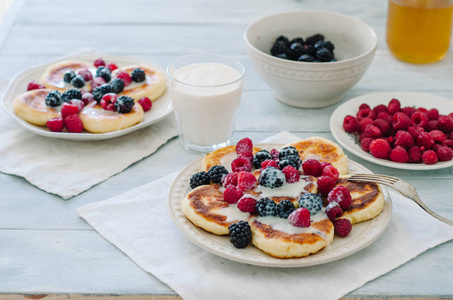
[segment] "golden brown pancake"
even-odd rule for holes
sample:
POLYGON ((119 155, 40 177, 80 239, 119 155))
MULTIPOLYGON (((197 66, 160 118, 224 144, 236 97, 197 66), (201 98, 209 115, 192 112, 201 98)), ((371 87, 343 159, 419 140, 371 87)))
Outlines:
MULTIPOLYGON (((61 92, 74 88, 71 84, 65 83, 63 79, 64 75, 67 71, 72 70, 77 74, 80 69, 85 68, 89 69, 93 73, 96 71, 93 65, 84 62, 78 61, 63 61, 58 63, 53 64, 47 68, 45 72, 42 76, 40 81, 45 87, 49 89, 58 90, 61 92)), ((91 91, 91 81, 87 81, 89 82, 85 82, 85 86, 80 89, 87 91, 91 91)))
POLYGON ((45 104, 45 99, 48 93, 53 90, 47 89, 38 89, 36 90, 32 90, 25 93, 19 95, 14 99, 13 103, 13 107, 14 113, 29 123, 34 124, 40 126, 46 126, 47 121, 53 118, 61 116, 59 111, 57 109, 50 107, 45 104))

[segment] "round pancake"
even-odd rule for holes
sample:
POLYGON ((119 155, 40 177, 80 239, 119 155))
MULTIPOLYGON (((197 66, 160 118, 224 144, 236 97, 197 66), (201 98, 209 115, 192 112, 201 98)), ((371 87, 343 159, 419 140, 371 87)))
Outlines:
POLYGON ((340 175, 344 175, 348 173, 348 166, 347 157, 344 153, 341 147, 335 143, 327 139, 320 137, 309 137, 311 138, 304 139, 286 146, 293 146, 299 151, 299 155, 302 161, 309 159, 317 159, 323 162, 328 162, 332 164, 338 170, 340 175))
POLYGON ((14 100, 12 104, 14 113, 29 123, 34 124, 40 126, 46 126, 47 121, 53 118, 61 116, 59 110, 48 106, 45 103, 45 99, 48 93, 53 90, 47 89, 38 89, 36 90, 32 90, 22 94, 18 95, 14 100))
POLYGON ((96 101, 92 101, 82 109, 79 115, 82 121, 84 129, 93 133, 104 133, 116 131, 130 127, 142 121, 144 114, 142 107, 137 103, 135 103, 130 113, 121 113, 103 109, 96 101))
POLYGON ((352 203, 350 208, 344 212, 340 218, 344 218, 350 220, 352 224, 353 224, 369 220, 375 217, 381 213, 384 207, 385 202, 383 193, 378 184, 369 182, 352 182, 345 180, 350 176, 340 176, 336 186, 343 185, 350 191, 352 199, 352 203))
POLYGON ((252 231, 252 243, 258 248, 274 257, 281 258, 288 258, 303 257, 317 252, 331 244, 334 237, 334 228, 332 223, 322 211, 312 217, 312 222, 310 227, 306 228, 300 228, 290 225, 287 220, 276 217, 254 217, 249 221, 252 231), (288 231, 282 228, 289 228, 296 232, 288 231))
MULTIPOLYGON (((231 146, 223 147, 209 153, 202 159, 202 170, 207 171, 214 165, 221 165, 225 167, 231 173, 231 162, 237 158, 236 149, 236 145, 231 146)), ((261 150, 261 148, 253 147, 253 154, 261 150)))
POLYGON ((119 72, 124 71, 130 75, 135 68, 140 68, 145 72, 146 80, 139 83, 133 82, 124 88, 124 90, 117 95, 124 95, 132 97, 136 102, 143 97, 148 97, 152 101, 156 100, 165 92, 166 88, 166 79, 165 75, 161 72, 154 69, 148 66, 140 65, 132 65, 116 69, 112 73, 112 80, 116 78, 119 72))
MULTIPOLYGON (((85 68, 89 69, 93 73, 95 73, 95 69, 93 65, 84 62, 78 61, 61 61, 63 62, 55 63, 48 67, 42 76, 40 81, 46 88, 50 89, 59 90, 61 93, 69 89, 74 88, 71 84, 64 82, 63 78, 65 73, 70 70, 72 70, 77 74, 80 69, 85 68)), ((85 82, 84 87, 79 89, 80 90, 91 91, 91 81, 85 82)))

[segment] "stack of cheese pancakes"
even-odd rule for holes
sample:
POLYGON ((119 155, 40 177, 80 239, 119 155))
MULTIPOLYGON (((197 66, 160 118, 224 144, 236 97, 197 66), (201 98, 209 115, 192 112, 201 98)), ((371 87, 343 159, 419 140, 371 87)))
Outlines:
MULTIPOLYGON (((212 184, 199 186, 188 193, 182 203, 183 210, 187 218, 194 224, 212 233, 219 235, 225 235, 229 233, 228 226, 241 220, 249 221, 252 231, 252 243, 258 248, 274 257, 283 258, 303 257, 317 252, 331 244, 334 238, 334 229, 333 224, 326 215, 323 209, 311 217, 311 226, 306 228, 292 226, 287 219, 267 216, 263 217, 240 211, 235 204, 229 204, 223 200, 223 187, 219 184, 212 184)), ((366 221, 375 217, 382 212, 384 205, 384 198, 379 186, 373 183, 355 183, 347 181, 348 163, 346 156, 338 145, 326 139, 318 137, 312 137, 282 147, 292 146, 296 148, 302 161, 313 158, 330 163, 339 171, 340 177, 336 185, 343 185, 350 191, 352 198, 352 205, 338 218, 348 218, 352 224, 366 221)), ((297 183, 284 183, 281 187, 272 189, 263 187, 257 184, 253 190, 247 192, 259 198, 268 197, 278 203, 284 199, 290 199, 298 207, 298 200, 303 193, 317 193, 316 177, 306 176, 300 170, 301 178, 297 183)), ((234 145, 211 152, 205 156, 202 162, 202 170, 207 171, 212 165, 223 165, 227 168, 231 169, 229 165, 236 155, 234 145)), ((260 170, 254 170, 255 177, 259 177, 260 170)), ((254 154, 261 149, 253 148, 254 154)))
MULTIPOLYGON (((138 83, 134 82, 124 87, 123 91, 117 94, 120 96, 125 95, 133 98, 135 102, 133 109, 127 113, 122 113, 104 109, 95 101, 85 106, 79 113, 84 125, 84 129, 90 132, 97 133, 105 133, 120 130, 136 124, 142 121, 144 116, 144 112, 138 101, 141 97, 146 97, 153 101, 157 100, 165 91, 166 87, 166 79, 163 73, 149 66, 143 65, 135 65, 119 68, 112 72, 110 80, 114 80, 119 72, 124 71, 130 74, 136 68, 143 70, 145 74, 145 80, 138 83)), ((46 126, 46 122, 53 118, 61 116, 60 112, 61 106, 53 107, 47 106, 45 102, 46 97, 49 92, 57 90, 61 93, 76 88, 70 84, 64 81, 65 72, 72 71, 76 74, 81 70, 89 70, 92 74, 93 79, 96 75, 96 67, 92 64, 80 61, 63 61, 49 66, 42 76, 39 82, 46 88, 32 90, 19 95, 13 100, 13 107, 15 114, 31 124, 42 126, 46 126)), ((91 83, 94 81, 90 80, 85 82, 84 86, 76 89, 86 92, 92 92, 91 83)))

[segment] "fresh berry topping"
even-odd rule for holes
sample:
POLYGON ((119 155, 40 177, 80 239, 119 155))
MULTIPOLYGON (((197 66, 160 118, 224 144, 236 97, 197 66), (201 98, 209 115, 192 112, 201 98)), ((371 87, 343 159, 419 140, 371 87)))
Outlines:
POLYGON ((119 68, 113 63, 109 63, 105 66, 112 71, 113 71, 119 68))
POLYGON ((292 166, 297 170, 299 169, 302 164, 302 162, 299 156, 285 156, 284 158, 279 161, 278 166, 281 169, 285 168, 287 166, 292 166))
POLYGON ((291 184, 292 183, 298 182, 300 179, 299 171, 294 167, 290 165, 288 165, 282 169, 283 174, 284 173, 286 180, 286 182, 291 184))
POLYGON ((283 185, 286 180, 285 174, 280 170, 273 167, 269 167, 267 168, 261 172, 259 179, 259 184, 266 187, 271 188, 277 188, 283 185))
POLYGON ((321 176, 327 176, 331 177, 334 181, 335 182, 337 182, 339 177, 339 172, 334 166, 330 165, 329 165, 325 167, 324 168, 322 172, 321 176))
POLYGON ((290 224, 296 227, 306 227, 304 228, 310 227, 311 223, 310 216, 310 212, 305 208, 299 208, 294 211, 288 216, 288 220, 290 224))
POLYGON ((339 219, 332 222, 334 226, 335 232, 338 236, 342 237, 346 237, 350 232, 352 228, 352 226, 351 222, 347 219, 339 219))
POLYGON ((56 89, 55 91, 52 91, 46 96, 45 101, 46 105, 51 107, 55 107, 61 105, 62 101, 61 99, 61 95, 56 89))
POLYGON ((270 153, 273 159, 279 159, 279 155, 280 153, 277 149, 273 148, 274 149, 271 149, 270 153))
POLYGON ((72 114, 64 118, 64 123, 66 128, 69 132, 78 133, 82 132, 83 128, 83 124, 82 121, 78 115, 79 114, 72 114))
POLYGON ((261 167, 262 162, 266 160, 271 160, 273 159, 271 154, 266 150, 259 150, 253 157, 253 165, 256 169, 260 169, 261 167))
POLYGON ((320 176, 317 181, 318 190, 321 194, 326 195, 335 187, 335 182, 331 177, 327 176, 320 176))
POLYGON ((86 68, 81 68, 78 72, 77 71, 78 75, 82 76, 85 81, 85 82, 90 81, 93 79, 92 73, 86 68))
POLYGON ((272 159, 273 160, 269 159, 268 159, 264 161, 261 164, 261 170, 263 170, 267 168, 267 167, 271 167, 278 168, 278 164, 276 160, 272 159))
POLYGON ((76 76, 76 74, 73 70, 69 70, 65 72, 63 76, 63 81, 67 83, 71 83, 72 79, 76 76))
POLYGON ((239 155, 243 153, 248 153, 253 152, 253 144, 250 138, 242 138, 236 145, 236 153, 239 155))
POLYGON ((238 182, 237 186, 240 190, 245 191, 253 189, 253 188, 256 184, 257 181, 255 176, 251 173, 243 171, 240 171, 238 175, 238 182))
POLYGON ((61 98, 62 102, 71 102, 69 101, 73 99, 77 99, 81 100, 82 98, 82 93, 80 90, 74 89, 70 89, 66 91, 61 95, 61 98))
POLYGON ((401 108, 401 104, 399 100, 394 98, 389 102, 388 107, 387 109, 389 113, 393 115, 398 112, 399 112, 401 108))
POLYGON ((98 67, 96 71, 96 77, 100 77, 102 78, 107 82, 109 82, 111 79, 111 70, 106 67, 102 66, 100 67, 98 67))
POLYGON ((238 172, 229 172, 223 179, 222 184, 225 188, 231 185, 236 186, 237 186, 238 182, 238 172))
POLYGON ((251 228, 247 221, 245 221, 241 220, 241 221, 231 224, 228 226, 230 237, 230 241, 235 247, 240 249, 243 248, 247 247, 250 243, 252 238, 252 235, 251 228))
POLYGON ((437 150, 436 153, 439 161, 448 161, 452 160, 453 156, 453 150, 448 147, 444 146, 440 146, 437 150))
POLYGON ((133 98, 128 96, 122 95, 117 98, 114 104, 115 105, 115 109, 117 112, 124 113, 128 113, 132 111, 133 107, 135 104, 135 102, 133 98))
POLYGON ((348 115, 344 118, 343 123, 343 127, 346 132, 354 133, 355 132, 359 131, 360 127, 359 121, 358 121, 356 117, 349 115, 348 115))
POLYGON ((32 81, 28 84, 27 89, 27 91, 38 89, 44 89, 45 87, 45 86, 34 81, 32 81))
POLYGON ((256 209, 257 201, 256 199, 250 196, 244 195, 242 198, 241 197, 237 203, 237 208, 243 212, 254 213, 256 209))
POLYGON ((82 95, 82 99, 81 100, 83 101, 84 105, 86 105, 92 101, 94 100, 93 95, 92 93, 87 92, 82 95))
POLYGON ((192 175, 192 176, 190 179, 190 187, 193 189, 199 186, 205 185, 209 185, 210 183, 210 179, 206 172, 205 171, 201 171, 192 175))
POLYGON ((439 117, 438 122, 438 129, 441 130, 446 133, 449 133, 453 131, 453 118, 449 116, 445 115, 443 115, 439 117))
POLYGON ((328 162, 324 161, 322 161, 320 162, 323 169, 324 171, 324 168, 328 167, 326 166, 331 166, 332 164, 328 162))
POLYGON ((349 190, 344 186, 337 186, 332 189, 328 194, 327 199, 329 203, 332 202, 337 202, 343 210, 346 210, 351 206, 352 202, 352 198, 349 190))
POLYGON ((70 100, 69 104, 74 105, 76 105, 78 108, 80 112, 84 107, 85 105, 83 101, 81 100, 75 99, 71 99, 73 100, 70 100))
POLYGON ((145 81, 146 77, 144 70, 143 70, 139 68, 135 68, 131 73, 131 77, 132 81, 140 83, 141 82, 145 81))
POLYGON ((210 178, 211 182, 219 184, 221 184, 224 177, 228 174, 228 170, 223 166, 219 165, 214 165, 209 169, 207 173, 209 178, 210 178))
POLYGON ((115 111, 115 104, 118 98, 118 95, 114 93, 108 93, 104 95, 103 95, 101 100, 100 103, 101 107, 105 110, 115 111))
POLYGON ((65 118, 70 115, 74 114, 78 114, 79 112, 79 108, 77 105, 73 105, 68 103, 63 103, 61 110, 61 114, 63 118, 65 118))
POLYGON ((394 129, 397 130, 405 130, 410 126, 411 126, 412 121, 411 120, 407 115, 401 112, 398 112, 394 114, 392 120, 394 129))
POLYGON ((116 78, 111 82, 112 90, 113 92, 119 94, 117 93, 121 93, 123 90, 125 85, 124 84, 123 80, 119 79, 120 78, 116 78))
POLYGON ((64 126, 63 118, 59 117, 58 117, 48 120, 46 124, 50 131, 55 132, 60 132, 63 130, 64 126))
POLYGON ((253 152, 243 152, 239 154, 238 157, 241 157, 246 159, 252 163, 253 161, 253 152))
POLYGON ((111 85, 109 84, 104 84, 100 86, 95 88, 93 91, 93 98, 99 103, 104 95, 108 93, 111 93, 112 89, 111 85))
POLYGON ((225 201, 230 204, 236 204, 243 195, 243 193, 238 187, 231 185, 224 190, 223 195, 225 201))
POLYGON ((302 164, 302 168, 304 172, 305 175, 311 175, 317 177, 319 177, 322 173, 323 169, 321 164, 319 160, 313 159, 307 159, 309 160, 305 160, 302 164))
POLYGON ((94 61, 94 66, 97 68, 101 66, 105 66, 105 61, 103 59, 99 58, 94 61))
POLYGON ((92 79, 91 87, 93 91, 98 87, 102 86, 102 85, 106 84, 106 81, 101 77, 96 77, 92 79))
POLYGON ((78 75, 74 77, 71 81, 71 85, 77 88, 83 88, 85 86, 85 82, 84 78, 80 75, 78 75))
POLYGON ((343 213, 343 211, 339 204, 336 202, 330 202, 326 207, 325 212, 329 219, 333 222, 336 218, 341 216, 343 213))
POLYGON ((265 197, 267 198, 261 198, 261 199, 257 201, 257 203, 256 207, 259 214, 259 216, 265 217, 266 216, 277 216, 278 212, 277 209, 277 205, 272 199, 265 197))
POLYGON ((432 150, 428 150, 424 152, 423 151, 422 157, 422 161, 426 164, 433 164, 437 163, 438 159, 436 152, 435 152, 432 150))
POLYGON ((311 215, 315 215, 317 213, 321 210, 323 205, 323 201, 320 195, 313 193, 305 193, 300 196, 299 203, 299 207, 302 207, 308 209, 311 215))
POLYGON ((292 146, 289 146, 282 148, 279 153, 279 159, 281 160, 287 158, 285 157, 294 156, 299 156, 299 154, 296 148, 292 146))
POLYGON ((145 112, 149 111, 152 107, 152 101, 147 97, 143 97, 139 99, 138 102, 142 107, 144 111, 145 112))
POLYGON ((233 172, 238 172, 243 171, 250 172, 252 169, 252 163, 246 158, 242 157, 238 157, 232 161, 231 166, 233 172))
POLYGON ((126 72, 125 71, 121 71, 115 76, 120 79, 124 81, 125 86, 127 86, 131 84, 132 80, 131 76, 126 72))
POLYGON ((279 217, 285 219, 287 219, 292 212, 295 211, 295 207, 293 203, 289 200, 285 199, 277 204, 277 212, 279 217))
POLYGON ((390 155, 390 159, 395 162, 401 163, 405 163, 408 162, 409 158, 409 155, 406 149, 400 146, 396 146, 391 152, 390 155))
POLYGON ((381 139, 376 139, 371 142, 370 147, 370 151, 373 156, 377 158, 381 158, 386 159, 390 156, 390 152, 391 150, 389 142, 387 140, 380 138, 381 139))

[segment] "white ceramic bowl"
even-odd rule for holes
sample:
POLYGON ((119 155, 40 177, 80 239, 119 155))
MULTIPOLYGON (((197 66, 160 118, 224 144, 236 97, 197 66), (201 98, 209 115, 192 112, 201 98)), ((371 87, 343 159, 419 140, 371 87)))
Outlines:
POLYGON ((368 68, 374 57, 377 46, 377 36, 373 29, 364 22, 342 14, 324 11, 296 11, 275 14, 261 18, 250 25, 246 30, 244 34, 248 55, 257 73, 270 87, 275 98, 284 103, 298 107, 312 108, 329 106, 342 100, 346 92, 359 81, 368 68), (277 37, 283 35, 291 39, 297 37, 305 38, 318 33, 324 34, 326 40, 330 40, 335 46, 334 54, 338 62, 315 63, 301 62, 282 59, 272 56, 269 51, 277 37))

